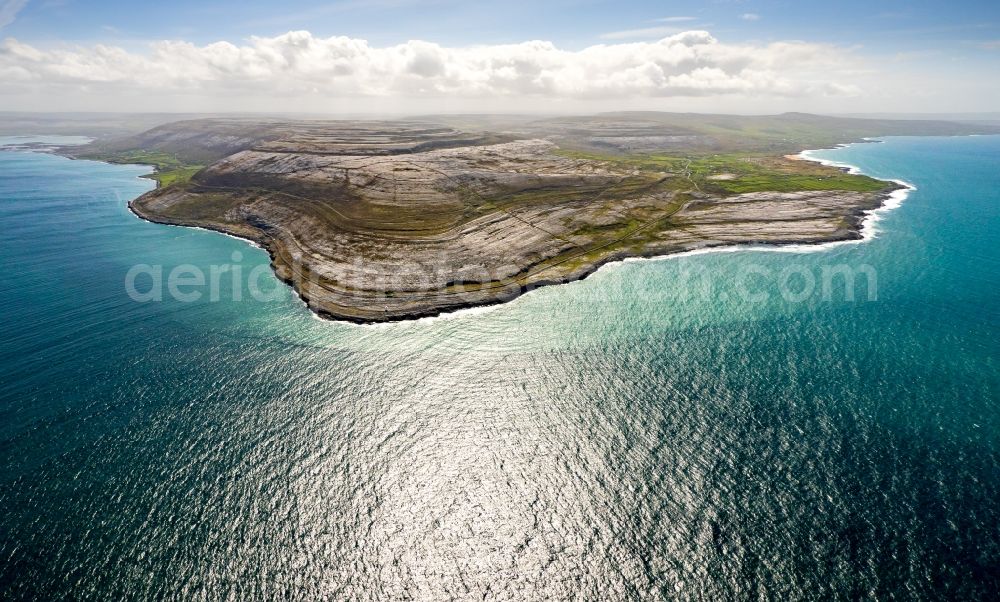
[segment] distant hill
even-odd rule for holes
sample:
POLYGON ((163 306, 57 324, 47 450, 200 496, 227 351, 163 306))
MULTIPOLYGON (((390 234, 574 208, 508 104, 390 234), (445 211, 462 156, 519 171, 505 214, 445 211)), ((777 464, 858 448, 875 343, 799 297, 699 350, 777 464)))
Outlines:
POLYGON ((716 152, 747 151, 790 153, 809 148, 829 147, 872 137, 899 135, 963 135, 981 133, 1000 133, 1000 127, 944 121, 842 118, 801 113, 786 113, 778 115, 746 116, 684 113, 634 112, 617 112, 590 116, 550 118, 529 123, 522 129, 542 132, 561 145, 631 152, 675 151, 679 150, 716 152))
MULTIPOLYGON (((430 147, 455 146, 533 138, 548 139, 567 149, 617 153, 682 152, 759 152, 785 154, 808 148, 829 147, 870 137, 897 135, 962 135, 980 133, 1000 133, 998 125, 928 120, 905 120, 833 117, 801 113, 753 116, 651 112, 618 112, 593 115, 537 118, 523 115, 432 115, 394 120, 311 120, 251 117, 233 117, 184 120, 161 124, 140 133, 107 137, 72 152, 78 156, 107 157, 136 150, 171 155, 184 164, 205 165, 239 151, 285 141, 299 149, 313 147, 313 152, 336 152, 337 145, 346 140, 350 148, 357 152, 359 134, 372 138, 379 128, 393 131, 398 139, 400 128, 412 131, 412 138, 430 147)), ((391 148, 378 144, 379 153, 394 152, 391 148)), ((142 119, 155 120, 163 116, 148 116, 142 119)), ((142 120, 135 116, 129 124, 142 120)))

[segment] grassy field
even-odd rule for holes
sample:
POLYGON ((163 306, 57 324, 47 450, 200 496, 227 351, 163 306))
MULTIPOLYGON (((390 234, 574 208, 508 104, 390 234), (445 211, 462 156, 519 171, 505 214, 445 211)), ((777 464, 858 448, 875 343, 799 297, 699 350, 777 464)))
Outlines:
POLYGON ((839 169, 807 161, 789 159, 784 157, 727 154, 702 157, 692 160, 690 167, 692 178, 707 190, 716 190, 731 193, 742 193, 768 191, 787 192, 806 190, 840 190, 860 192, 875 192, 885 188, 887 183, 866 176, 849 174, 839 169))
POLYGON ((165 187, 188 182, 194 174, 201 170, 203 166, 186 166, 180 168, 163 171, 158 171, 150 176, 158 182, 161 187, 165 187))
POLYGON ((885 182, 861 175, 851 175, 839 169, 805 161, 767 154, 704 154, 687 156, 660 154, 618 156, 559 149, 558 154, 571 158, 605 162, 621 168, 670 174, 676 183, 682 185, 685 181, 691 188, 722 194, 735 194, 755 192, 790 192, 808 190, 837 190, 861 192, 877 192, 887 187, 885 182))
POLYGON ((151 151, 139 149, 125 151, 115 152, 102 155, 99 160, 117 163, 128 163, 153 165, 158 170, 166 171, 173 170, 185 167, 185 164, 179 160, 173 155, 158 151, 151 151))
POLYGON ((157 181, 160 187, 165 187, 188 182, 203 166, 186 164, 173 155, 163 152, 136 149, 105 154, 86 155, 86 158, 114 163, 152 165, 156 171, 148 177, 157 181))

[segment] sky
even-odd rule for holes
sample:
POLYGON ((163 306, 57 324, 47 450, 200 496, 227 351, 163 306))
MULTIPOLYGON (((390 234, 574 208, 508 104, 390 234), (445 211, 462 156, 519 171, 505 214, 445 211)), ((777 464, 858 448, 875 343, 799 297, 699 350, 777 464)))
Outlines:
POLYGON ((369 0, 253 2, 186 0, 146 5, 135 2, 88 0, 0 0, 0 110, 76 111, 291 112, 348 114, 438 112, 521 112, 564 113, 621 110, 775 113, 784 111, 921 113, 1000 112, 1000 1, 851 0, 816 2, 785 0, 717 0, 705 2, 633 2, 594 0, 521 1, 369 0))

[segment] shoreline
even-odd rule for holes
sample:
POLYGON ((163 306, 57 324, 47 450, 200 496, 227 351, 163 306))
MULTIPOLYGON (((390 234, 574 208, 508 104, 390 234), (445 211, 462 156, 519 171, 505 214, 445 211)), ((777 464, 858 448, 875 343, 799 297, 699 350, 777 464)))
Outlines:
MULTIPOLYGON (((595 265, 594 269, 580 278, 557 284, 570 284, 583 281, 599 271, 634 262, 654 262, 715 253, 762 252, 801 254, 822 252, 839 246, 860 244, 876 239, 878 231, 875 227, 883 215, 899 207, 917 187, 909 182, 897 178, 883 179, 867 174, 857 166, 837 161, 812 157, 811 153, 848 147, 854 144, 885 143, 882 139, 871 138, 851 143, 841 144, 831 148, 806 149, 793 156, 799 160, 810 161, 840 169, 852 175, 864 175, 887 182, 893 182, 901 187, 886 194, 878 207, 862 211, 863 216, 857 238, 848 238, 828 241, 806 242, 773 242, 767 243, 755 242, 710 246, 645 257, 640 255, 614 259, 595 265)), ((541 285, 524 292, 509 300, 486 304, 479 304, 426 316, 381 322, 349 323, 364 326, 386 326, 401 322, 421 322, 428 323, 490 312, 517 301, 535 290, 550 285, 541 285)), ((345 320, 322 316, 318 312, 310 311, 315 318, 328 322, 332 321, 341 322, 345 320)))
MULTIPOLYGON (((133 204, 139 197, 127 201, 127 210, 137 218, 150 223, 195 229, 225 235, 268 253, 270 268, 276 279, 288 286, 314 319, 360 326, 385 326, 406 322, 430 322, 486 313, 513 302, 540 288, 582 281, 601 270, 619 264, 642 261, 658 261, 704 254, 749 251, 758 251, 792 253, 816 253, 841 245, 862 243, 875 238, 878 232, 876 225, 882 214, 897 208, 916 187, 900 179, 883 179, 900 187, 882 195, 878 207, 858 211, 859 225, 848 237, 810 241, 749 241, 744 243, 708 244, 699 247, 677 250, 676 252, 610 256, 569 278, 539 281, 512 291, 506 297, 482 302, 457 302, 454 307, 415 312, 408 315, 376 320, 335 315, 322 309, 311 306, 308 298, 302 295, 292 279, 279 276, 275 263, 275 254, 266 242, 238 235, 219 228, 163 220, 144 215, 133 204)), ((872 139, 839 145, 831 149, 806 149, 793 156, 798 159, 835 167, 851 174, 864 174, 856 165, 813 157, 811 153, 845 147, 855 144, 881 142, 881 140, 872 139)), ((133 163, 150 168, 155 174, 155 166, 133 163)), ((136 177, 149 179, 150 174, 144 174, 136 177)))
MULTIPOLYGON (((883 181, 893 182, 902 187, 890 193, 883 203, 878 207, 865 212, 865 217, 861 224, 861 232, 862 237, 858 242, 868 241, 877 237, 878 231, 876 226, 884 214, 899 207, 917 187, 913 184, 901 179, 891 178, 883 181)), ((835 167, 854 175, 867 175, 872 178, 876 177, 864 173, 862 169, 857 166, 839 161, 819 158, 811 156, 812 153, 824 150, 835 150, 839 148, 845 148, 851 145, 840 145, 831 149, 813 149, 801 151, 799 155, 804 160, 812 161, 827 166, 835 167)), ((885 141, 873 139, 865 141, 883 143, 885 141)), ((840 243, 829 243, 832 244, 843 244, 850 241, 844 241, 840 243)))
POLYGON ((333 322, 364 326, 385 326, 399 323, 437 320, 490 311, 513 302, 538 289, 582 281, 604 268, 633 261, 654 261, 708 253, 764 250, 772 252, 801 252, 800 248, 813 252, 835 245, 864 242, 862 233, 869 213, 885 207, 887 200, 904 188, 883 193, 880 205, 873 209, 861 210, 858 215, 861 219, 861 228, 850 232, 851 236, 833 239, 821 238, 810 241, 749 241, 745 243, 706 244, 669 253, 655 252, 625 255, 619 254, 607 257, 571 277, 538 281, 509 292, 506 297, 482 302, 457 302, 454 307, 417 311, 407 315, 375 320, 335 315, 321 308, 315 308, 294 284, 294 279, 281 277, 275 267, 275 253, 264 240, 258 241, 204 225, 192 225, 144 216, 133 204, 139 197, 128 202, 128 210, 139 219, 156 224, 197 229, 225 235, 264 250, 268 253, 271 269, 276 279, 291 288, 294 294, 306 307, 312 316, 325 322, 333 322))

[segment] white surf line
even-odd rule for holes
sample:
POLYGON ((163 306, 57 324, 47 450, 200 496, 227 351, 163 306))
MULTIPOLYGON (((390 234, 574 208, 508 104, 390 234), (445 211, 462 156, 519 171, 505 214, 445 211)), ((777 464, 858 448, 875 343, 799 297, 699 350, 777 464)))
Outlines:
MULTIPOLYGON (((125 206, 126 212, 134 218, 143 222, 160 226, 166 226, 185 229, 196 230, 220 235, 234 239, 245 243, 251 247, 256 249, 265 250, 262 246, 255 241, 218 230, 192 225, 172 224, 152 221, 139 215, 128 206, 131 201, 126 201, 125 206)), ((115 190, 116 195, 121 201, 121 195, 115 190)), ((177 234, 182 234, 182 231, 177 234)))
MULTIPOLYGON (((911 192, 917 189, 912 183, 899 179, 888 179, 903 187, 892 192, 879 207, 865 212, 865 218, 862 223, 861 233, 862 239, 850 241, 841 241, 816 245, 822 247, 834 246, 841 244, 857 244, 875 239, 879 232, 877 225, 886 214, 899 207, 907 199, 911 192)), ((800 159, 816 162, 822 165, 846 169, 851 175, 867 175, 858 166, 834 160, 822 159, 812 155, 819 150, 805 150, 797 155, 800 159)), ((881 140, 871 139, 865 139, 871 142, 882 142, 881 140)), ((841 145, 837 148, 845 147, 849 145, 841 145)))
MULTIPOLYGON (((463 308, 451 311, 446 311, 436 315, 416 318, 373 323, 362 324, 347 322, 353 326, 375 329, 397 327, 409 324, 418 325, 426 325, 438 322, 462 318, 494 312, 505 306, 510 305, 531 292, 529 291, 508 302, 498 302, 487 305, 463 308)), ((334 319, 324 319, 314 313, 314 317, 328 323, 343 323, 346 322, 334 319)))
MULTIPOLYGON (((843 245, 856 245, 875 239, 879 231, 876 225, 885 214, 899 207, 912 191, 918 189, 912 183, 899 179, 887 179, 904 187, 892 192, 879 207, 865 211, 860 232, 862 237, 857 239, 819 243, 757 244, 738 244, 692 250, 678 253, 646 258, 636 257, 627 258, 618 263, 654 261, 712 253, 757 252, 792 253, 802 254, 822 252, 843 245)), ((843 162, 815 157, 811 153, 851 146, 851 144, 843 144, 831 149, 812 149, 803 151, 794 156, 800 159, 815 162, 823 165, 845 169, 852 175, 867 175, 857 166, 843 162)), ((884 141, 876 139, 865 139, 867 143, 884 141)))
MULTIPOLYGON (((141 216, 130 207, 131 202, 146 193, 143 193, 127 201, 126 202, 116 188, 114 192, 119 202, 124 202, 126 211, 135 218, 144 222, 164 226, 171 226, 175 227, 202 231, 217 234, 241 241, 256 249, 264 250, 264 247, 255 241, 219 230, 192 225, 170 224, 152 221, 141 216)), ((151 180, 147 177, 155 173, 155 166, 141 163, 118 164, 121 165, 134 165, 149 168, 149 173, 137 175, 135 179, 142 180, 151 180)))
MULTIPOLYGON (((263 250, 265 248, 255 241, 218 230, 196 226, 188 226, 176 224, 158 224, 161 225, 170 225, 183 228, 188 228, 222 235, 243 242, 256 249, 263 250)), ((136 213, 129 211, 134 215, 136 213)), ((153 224, 158 222, 149 222, 153 224)), ((136 217, 140 217, 137 214, 136 217)))

